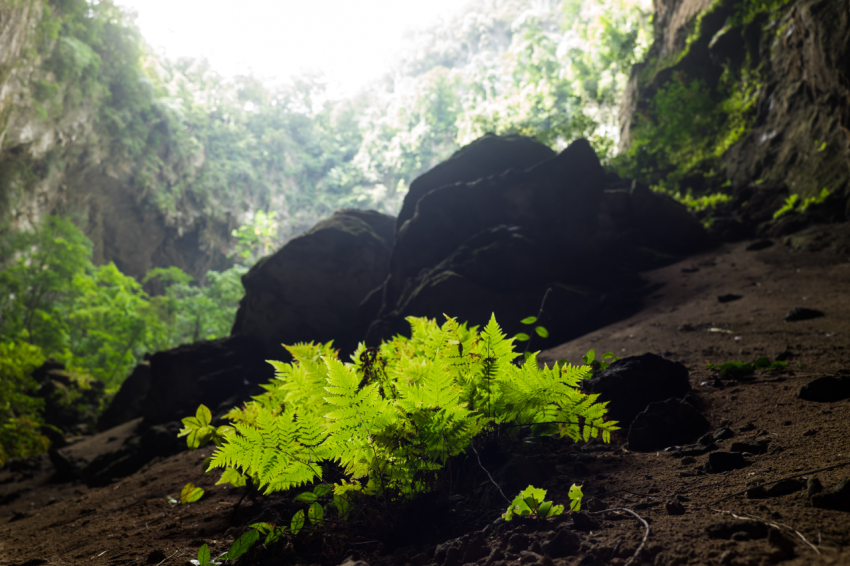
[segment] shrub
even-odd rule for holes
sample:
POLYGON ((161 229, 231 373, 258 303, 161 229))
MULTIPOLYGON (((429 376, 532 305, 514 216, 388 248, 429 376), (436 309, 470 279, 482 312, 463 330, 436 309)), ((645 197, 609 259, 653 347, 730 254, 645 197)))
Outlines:
POLYGON ((19 458, 43 452, 49 447, 49 441, 41 432, 43 421, 41 413, 44 407, 44 401, 33 396, 39 387, 31 375, 33 371, 44 363, 44 357, 39 347, 19 342, 0 342, 0 466, 9 458, 19 458))
POLYGON ((606 403, 596 403, 597 395, 585 395, 578 390, 579 381, 590 377, 590 367, 565 365, 540 368, 534 353, 519 367, 512 362, 521 355, 513 351, 513 339, 506 338, 493 317, 481 332, 449 318, 441 327, 435 322, 411 316, 412 338, 397 336, 377 349, 360 346, 349 363, 341 363, 330 345, 301 344, 287 347, 295 361, 291 363, 274 362, 277 380, 265 386, 268 392, 227 415, 234 427, 211 427, 208 410, 203 406, 196 417, 186 417, 180 436, 188 436, 189 448, 196 448, 212 439, 218 444, 209 466, 227 468, 222 482, 248 476, 267 493, 323 480, 324 465, 334 462, 347 477, 333 487, 338 498, 352 492, 403 497, 432 488, 448 458, 466 451, 475 436, 500 425, 538 425, 578 441, 600 436, 609 443, 611 432, 618 429, 615 422, 604 420, 606 403))

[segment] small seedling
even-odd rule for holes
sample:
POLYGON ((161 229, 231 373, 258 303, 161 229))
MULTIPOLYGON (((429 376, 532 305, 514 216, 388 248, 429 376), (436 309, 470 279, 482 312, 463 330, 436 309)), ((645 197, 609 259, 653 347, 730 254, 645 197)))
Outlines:
POLYGON ((205 492, 203 488, 197 487, 191 483, 187 483, 181 491, 180 500, 181 503, 184 504, 192 503, 197 501, 203 496, 205 492))
POLYGON ((584 364, 590 366, 593 371, 603 371, 607 369, 611 363, 620 360, 611 352, 607 352, 601 355, 600 359, 596 359, 595 349, 591 349, 582 358, 584 364))
MULTIPOLYGON (((555 505, 550 501, 545 501, 546 490, 529 485, 526 489, 522 491, 513 501, 507 510, 502 516, 508 522, 515 517, 526 518, 535 518, 543 520, 562 514, 564 510, 564 505, 555 505)), ((568 494, 570 501, 570 511, 579 511, 582 497, 581 486, 572 485, 568 494)))

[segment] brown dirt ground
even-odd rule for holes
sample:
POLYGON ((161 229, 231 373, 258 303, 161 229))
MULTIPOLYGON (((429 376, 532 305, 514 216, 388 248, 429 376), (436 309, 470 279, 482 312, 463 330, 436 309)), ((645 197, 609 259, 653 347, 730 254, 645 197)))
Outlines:
MULTIPOLYGON (((729 425, 740 439, 753 436, 770 440, 770 453, 751 457, 747 468, 710 476, 697 471, 707 458, 706 454, 687 465, 664 453, 636 453, 622 449, 623 437, 616 438, 610 451, 593 451, 562 443, 546 448, 566 464, 582 453, 591 475, 571 478, 571 466, 558 465, 559 481, 549 494, 558 503, 565 503, 568 483, 584 481, 585 492, 595 492, 603 507, 628 507, 651 523, 645 552, 634 562, 661 565, 696 564, 767 564, 779 561, 766 540, 740 541, 710 539, 704 527, 735 515, 759 518, 779 526, 794 542, 795 557, 782 562, 789 565, 850 564, 850 513, 812 508, 801 492, 773 498, 750 500, 739 494, 751 480, 768 482, 838 464, 850 464, 850 400, 818 404, 797 399, 798 388, 813 378, 850 368, 850 253, 846 245, 850 231, 847 224, 830 227, 820 240, 839 244, 807 246, 818 251, 795 251, 781 243, 755 253, 744 251, 749 242, 726 246, 644 275, 657 288, 640 313, 541 354, 544 360, 567 359, 575 363, 589 348, 622 356, 651 352, 685 363, 691 371, 692 387, 704 401, 712 430, 729 425), (736 360, 749 361, 787 350, 791 356, 787 372, 760 372, 755 379, 715 388, 700 385, 713 377, 704 365, 736 360), (807 321, 784 322, 786 311, 799 305, 823 310, 827 316, 807 321), (685 515, 667 515, 664 502, 683 495, 685 515), (732 292, 743 298, 723 304, 716 297, 732 292), (751 421, 756 428, 748 433, 739 430, 751 421)), ((224 551, 250 520, 229 522, 243 490, 214 485, 217 474, 204 475, 200 463, 212 451, 209 447, 152 463, 138 473, 103 488, 49 483, 47 472, 22 473, 0 472, 0 501, 15 491, 21 496, 0 506, 0 565, 23 564, 187 564, 202 543, 210 543, 214 555, 224 551), (190 481, 208 490, 201 501, 187 505, 170 505, 165 496, 179 497, 181 486, 190 481)), ((585 542, 575 556, 554 560, 555 566, 601 564, 624 565, 645 535, 642 525, 628 515, 609 513, 596 516, 600 527, 581 534, 585 542)), ((392 549, 365 539, 339 537, 337 543, 323 542, 324 559, 308 561, 281 554, 251 559, 251 563, 336 563, 355 552, 372 565, 411 564, 420 550, 414 546, 392 554, 392 549)), ((75 450, 101 450, 105 444, 120 442, 137 423, 129 423, 80 443, 75 450)), ((827 489, 850 475, 850 465, 815 473, 827 489)), ((496 504, 478 511, 480 525, 498 518, 496 504)), ((239 513, 255 517, 263 501, 245 501, 239 513)), ((505 566, 519 566, 520 555, 507 555, 505 566)))

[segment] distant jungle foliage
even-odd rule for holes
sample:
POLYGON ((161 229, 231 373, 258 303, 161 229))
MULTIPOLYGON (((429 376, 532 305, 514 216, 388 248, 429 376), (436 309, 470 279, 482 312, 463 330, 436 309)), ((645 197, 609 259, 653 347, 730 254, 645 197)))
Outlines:
POLYGON ((243 294, 240 278, 248 269, 238 265, 224 272, 208 271, 205 286, 192 285, 192 278, 176 267, 152 270, 145 280, 157 279, 165 293, 150 297, 138 281, 121 273, 113 263, 95 267, 91 262, 92 244, 69 220, 50 216, 37 230, 30 232, 7 232, 0 237, 0 330, 0 342, 31 345, 41 355, 64 363, 70 371, 91 376, 103 382, 108 389, 115 389, 142 359, 144 354, 203 339, 212 339, 229 335, 236 309, 243 294))
MULTIPOLYGON (((269 87, 250 75, 224 80, 203 61, 165 59, 152 54, 128 15, 109 0, 94 3, 83 0, 45 0, 36 57, 48 73, 31 86, 41 118, 56 122, 78 108, 96 108, 98 137, 112 164, 130 173, 139 200, 162 211, 177 224, 187 207, 212 217, 230 214, 246 222, 258 211, 277 214, 276 244, 281 244, 341 207, 370 208, 395 214, 410 182, 462 145, 487 132, 526 134, 559 149, 578 136, 588 137, 605 160, 611 156, 617 141, 616 111, 631 65, 642 58, 651 38, 648 0, 567 0, 542 3, 529 0, 482 0, 469 6, 465 13, 412 36, 409 49, 385 77, 350 99, 330 99, 321 76, 303 75, 280 87, 269 87)), ((3 178, 7 192, 23 191, 28 183, 66 165, 57 158, 3 178)))

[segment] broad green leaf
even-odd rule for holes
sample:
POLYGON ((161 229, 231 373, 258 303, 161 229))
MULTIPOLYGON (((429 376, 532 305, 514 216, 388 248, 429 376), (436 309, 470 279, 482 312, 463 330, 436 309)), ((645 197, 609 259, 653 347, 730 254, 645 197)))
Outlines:
POLYGON ((303 510, 299 510, 299 511, 295 513, 292 519, 290 529, 293 535, 297 535, 304 526, 305 522, 305 516, 303 510))
POLYGON ((319 525, 323 521, 323 517, 324 513, 323 508, 321 504, 316 502, 309 507, 308 512, 308 517, 311 524, 315 526, 319 525))
POLYGON ((546 328, 541 326, 537 326, 536 328, 535 326, 535 332, 540 336, 543 338, 548 338, 549 334, 548 330, 546 328))
POLYGON ((197 559, 200 565, 201 566, 205 566, 209 565, 210 561, 210 552, 207 544, 203 544, 198 550, 197 559))
POLYGON ((230 561, 234 561, 245 554, 259 539, 259 533, 257 530, 251 529, 238 538, 231 546, 226 555, 226 559, 230 561))
POLYGON ((303 492, 294 498, 294 501, 297 501, 307 503, 314 503, 317 499, 317 495, 312 492, 303 492))
POLYGON ((318 497, 321 497, 329 495, 332 493, 332 488, 325 484, 319 484, 314 487, 313 493, 318 497))
POLYGON ((592 364, 595 359, 595 351, 594 349, 590 349, 585 356, 582 357, 583 362, 588 365, 592 364))
POLYGON ((570 489, 568 495, 570 499, 570 507, 571 511, 579 511, 580 509, 583 494, 580 486, 573 484, 570 489))
POLYGON ((203 495, 205 491, 201 488, 196 486, 192 483, 188 483, 181 489, 180 501, 184 504, 192 503, 198 501, 203 495))
POLYGON ((527 333, 518 333, 514 338, 515 340, 520 341, 527 341, 531 338, 530 337, 527 333))
POLYGON ((241 474, 236 469, 230 468, 226 468, 216 485, 220 485, 228 483, 235 487, 242 487, 246 485, 247 478, 241 474))
POLYGON ((261 534, 265 534, 269 532, 275 528, 274 526, 266 522, 255 523, 250 525, 250 528, 255 529, 261 534))
POLYGON ((210 424, 212 416, 210 411, 205 405, 201 404, 198 408, 196 413, 196 417, 200 424, 205 426, 210 424))
POLYGON ((611 351, 605 353, 600 357, 603 359, 610 359, 615 357, 613 352, 609 352, 611 351))
POLYGON ((530 316, 525 318, 521 321, 522 324, 529 325, 536 323, 538 319, 534 316, 530 316))

